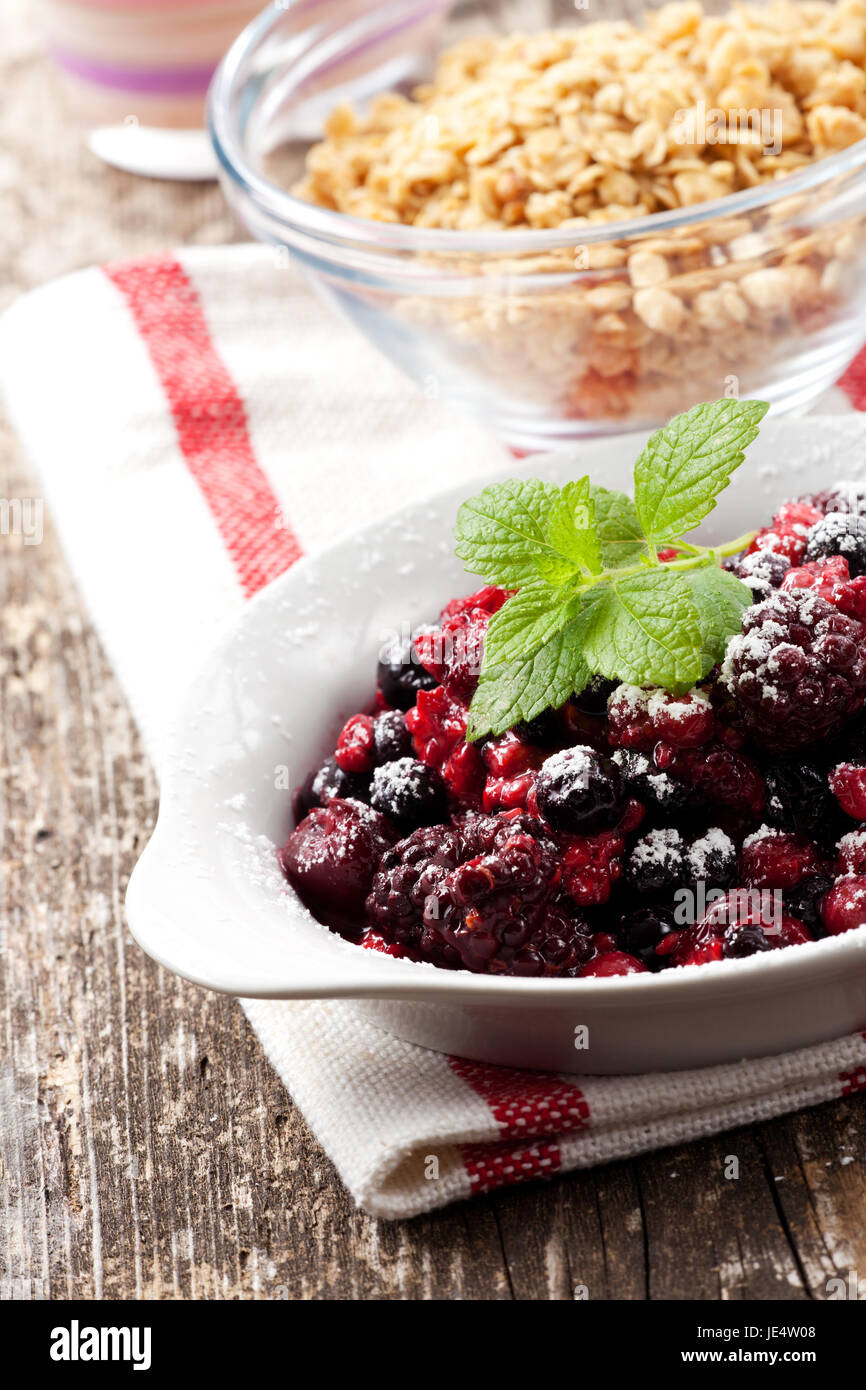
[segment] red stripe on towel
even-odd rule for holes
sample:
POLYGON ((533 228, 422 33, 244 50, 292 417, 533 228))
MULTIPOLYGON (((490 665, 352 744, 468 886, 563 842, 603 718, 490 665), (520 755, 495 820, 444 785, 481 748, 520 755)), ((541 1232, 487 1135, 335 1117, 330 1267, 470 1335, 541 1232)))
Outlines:
POLYGON ((158 256, 104 267, 107 276, 124 297, 166 395, 176 429, 182 455, 205 500, 225 544, 243 590, 247 598, 289 568, 302 554, 301 546, 283 516, 276 494, 256 459, 251 442, 244 403, 213 343, 198 294, 180 263, 172 257, 158 256))
POLYGON ((544 1142, 544 1137, 568 1133, 585 1126, 591 1118, 588 1103, 579 1088, 552 1073, 540 1073, 509 1069, 451 1057, 449 1065, 488 1105, 504 1141, 521 1140, 519 1144, 500 1142, 462 1146, 462 1156, 472 1192, 482 1192, 548 1175, 560 1169, 561 1155, 555 1137, 544 1142))
POLYGON ((866 348, 857 355, 837 382, 838 386, 845 392, 855 409, 862 411, 866 410, 866 348))

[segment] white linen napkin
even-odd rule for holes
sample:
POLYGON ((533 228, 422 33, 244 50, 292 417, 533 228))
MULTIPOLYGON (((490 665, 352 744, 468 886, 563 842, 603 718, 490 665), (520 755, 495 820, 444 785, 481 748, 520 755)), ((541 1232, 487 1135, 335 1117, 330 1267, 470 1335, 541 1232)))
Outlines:
MULTIPOLYGON (((249 246, 188 251, 78 273, 26 296, 0 320, 0 380, 11 416, 38 471, 73 571, 159 771, 166 728, 182 691, 210 647, 250 594, 304 554, 426 492, 501 469, 509 455, 483 432, 421 395, 318 302, 296 273, 263 247, 249 246)), ((510 1070, 446 1057, 396 1040, 334 1002, 289 1003, 247 1000, 242 1005, 273 1063, 357 1202, 379 1218, 407 1217, 495 1187, 639 1153, 866 1089, 866 1032, 778 1057, 683 1073, 639 1077, 571 1078, 510 1070)), ((866 358, 820 403, 823 410, 866 406, 866 358)))

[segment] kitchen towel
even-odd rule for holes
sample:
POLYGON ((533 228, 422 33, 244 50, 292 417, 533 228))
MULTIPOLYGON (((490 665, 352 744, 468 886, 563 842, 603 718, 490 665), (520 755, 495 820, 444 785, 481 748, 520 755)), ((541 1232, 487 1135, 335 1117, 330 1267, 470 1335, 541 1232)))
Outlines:
MULTIPOLYGON (((169 720, 184 685, 247 598, 306 554, 430 489, 496 472, 509 461, 501 445, 436 401, 426 399, 314 297, 297 273, 265 247, 192 250, 80 272, 25 296, 0 321, 0 378, 9 412, 36 467, 80 589, 130 700, 158 773, 169 720)), ((782 1056, 668 1075, 592 1078, 522 1072, 451 1058, 398 1041, 333 1002, 293 1003, 247 1000, 242 1005, 274 1065, 358 1203, 378 1218, 406 1217, 496 1188, 673 1144, 866 1089, 866 1032, 782 1056)), ((820 402, 822 411, 866 408, 866 354, 820 402)))

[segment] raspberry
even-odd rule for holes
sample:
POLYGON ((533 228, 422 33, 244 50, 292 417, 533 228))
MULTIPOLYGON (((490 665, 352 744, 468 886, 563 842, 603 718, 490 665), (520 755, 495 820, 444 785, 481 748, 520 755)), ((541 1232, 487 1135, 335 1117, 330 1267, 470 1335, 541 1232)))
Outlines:
POLYGON ((838 935, 866 924, 866 876, 856 875, 839 878, 823 899, 821 906, 821 917, 825 931, 831 935, 838 935))
POLYGON ((387 942, 420 954, 421 958, 456 964, 457 958, 436 934, 425 931, 423 920, 424 904, 427 896, 446 875, 461 862, 465 847, 458 830, 441 826, 420 828, 385 852, 380 861, 366 901, 366 915, 387 942))
POLYGON ((837 849, 838 856, 837 861, 838 872, 843 875, 866 875, 866 830, 861 829, 849 832, 840 839, 837 849))
POLYGON ((562 750, 546 759, 541 766, 535 789, 537 805, 542 816, 555 829, 567 832, 590 834, 609 829, 618 823, 625 807, 626 799, 621 772, 612 760, 583 745, 562 750))
POLYGON ((483 810, 488 814, 519 808, 524 809, 528 807, 536 788, 537 775, 536 771, 528 771, 517 776, 509 778, 487 778, 484 787, 482 801, 483 810))
POLYGON ((451 602, 442 613, 439 627, 418 634, 415 639, 415 650, 424 668, 461 698, 470 698, 477 685, 483 656, 484 637, 491 617, 508 598, 507 591, 492 587, 488 587, 464 599, 451 602))
POLYGON ((490 585, 461 598, 451 600, 440 613, 440 623, 444 623, 450 618, 477 610, 481 610, 492 616, 500 609, 511 595, 510 591, 490 585))
POLYGON ((603 977, 618 976, 636 973, 646 973, 647 967, 641 960, 621 951, 615 950, 597 956, 579 970, 580 978, 589 977, 603 977))
POLYGON ((843 588, 849 584, 851 578, 847 559, 840 554, 829 559, 808 562, 799 567, 789 569, 780 587, 784 591, 795 589, 811 589, 828 602, 838 606, 837 602, 843 588))
POLYGON ((406 711, 414 705, 419 691, 432 689, 437 683, 436 678, 419 663, 411 638, 396 640, 384 648, 380 656, 377 672, 378 687, 384 699, 389 706, 406 711))
POLYGON ((845 762, 836 766, 829 775, 829 787, 842 809, 846 814, 859 821, 866 821, 866 767, 863 763, 845 762))
POLYGON ((369 773, 375 765, 374 734, 374 723, 370 715, 358 714, 350 718, 344 726, 338 738, 335 755, 336 762, 343 771, 354 773, 369 773))
POLYGON ((441 766, 440 774, 453 804, 462 809, 480 809, 485 781, 485 771, 481 753, 476 743, 470 744, 464 742, 458 745, 441 766))
POLYGON ((700 923, 664 937, 656 951, 676 966, 705 963, 711 960, 752 955, 757 952, 805 942, 812 939, 809 930, 803 923, 781 911, 772 893, 738 888, 714 902, 700 923))
POLYGON ((866 628, 808 590, 779 591, 744 614, 742 635, 731 638, 722 669, 722 679, 733 698, 743 725, 760 743, 774 751, 786 751, 835 734, 862 705, 866 687, 866 628))
POLYGON ((741 852, 741 871, 745 884, 754 888, 777 889, 795 888, 807 878, 821 872, 823 860, 816 846, 804 836, 771 829, 765 826, 744 841, 741 852))
MULTIPOLYGON (((565 905, 558 892, 560 872, 556 845, 548 838, 526 831, 525 822, 503 818, 503 824, 495 830, 490 849, 453 869, 429 892, 424 905, 424 924, 457 952, 463 965, 474 972, 534 976, 575 976, 594 951, 585 921, 565 905)), ((489 840, 489 827, 479 827, 480 834, 489 840)))
POLYGON ((293 797, 293 813, 296 824, 304 819, 311 810, 324 805, 336 798, 367 801, 369 797, 370 776, 346 773, 338 765, 334 757, 325 760, 319 768, 306 779, 293 797))
POLYGON ((799 564, 804 556, 809 528, 822 519, 822 511, 805 501, 785 503, 775 515, 770 525, 759 532, 747 550, 747 554, 768 550, 781 555, 793 564, 799 564))
POLYGON ((735 571, 738 577, 751 589, 756 601, 769 595, 772 590, 781 586, 790 569, 790 560, 785 556, 770 550, 757 550, 746 555, 736 564, 735 571))
POLYGON ((833 810, 833 804, 826 777, 811 764, 799 761, 777 761, 765 768, 764 774, 767 788, 767 818, 772 825, 780 829, 809 835, 817 834, 826 823, 833 810))
POLYGON ((465 739, 467 724, 467 706, 444 687, 440 685, 429 691, 419 691, 415 707, 406 713, 406 723, 413 737, 414 748, 418 757, 429 766, 439 768, 465 739))
POLYGON ((375 718, 373 727, 375 760, 378 765, 412 755, 413 749, 412 738, 407 726, 404 713, 399 710, 390 710, 380 714, 375 718))
POLYGON ((438 774, 423 763, 411 757, 404 757, 377 767, 373 774, 370 797, 370 803, 376 810, 390 818, 404 833, 415 828, 441 822, 446 813, 445 788, 438 774))
POLYGON ((866 574, 866 517, 853 513, 834 512, 825 516, 809 529, 805 555, 808 562, 838 556, 846 558, 852 579, 866 574))
POLYGON ((676 748, 693 748, 705 744, 713 734, 715 713, 705 692, 696 688, 682 696, 675 696, 664 690, 626 685, 620 685, 608 703, 609 741, 616 746, 642 751, 649 751, 657 741, 663 741, 676 748))
POLYGON ((670 828, 652 830, 636 841, 626 861, 626 878, 639 893, 651 895, 671 888, 682 881, 684 873, 684 841, 679 831, 670 828))
POLYGON ((617 749, 611 757, 622 772, 626 787, 629 793, 640 800, 647 808, 673 815, 687 807, 693 799, 692 790, 687 784, 672 777, 668 773, 658 771, 646 755, 627 749, 617 749))
POLYGON ((655 971, 661 969, 667 963, 664 957, 657 954, 656 948, 663 939, 676 929, 673 915, 669 910, 655 907, 644 907, 633 911, 622 918, 617 929, 617 938, 621 951, 640 960, 647 969, 655 971))
POLYGON ((278 857, 283 871, 304 902, 321 920, 349 931, 361 914, 380 858, 394 840, 388 822, 374 810, 358 801, 334 799, 323 807, 313 809, 290 836, 278 857))
POLYGON ((625 838, 616 832, 608 832, 595 836, 560 836, 565 851, 562 858, 562 877, 565 890, 579 906, 599 906, 609 901, 613 885, 622 877, 622 859, 625 849, 625 838))

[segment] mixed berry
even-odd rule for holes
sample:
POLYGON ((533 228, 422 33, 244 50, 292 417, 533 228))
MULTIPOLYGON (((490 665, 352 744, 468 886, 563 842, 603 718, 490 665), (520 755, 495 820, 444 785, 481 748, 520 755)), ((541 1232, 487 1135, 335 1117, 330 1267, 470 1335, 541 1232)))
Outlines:
POLYGON ((866 926, 866 489, 844 484, 785 505, 728 566, 752 590, 753 600, 719 665, 685 695, 596 678, 564 704, 499 734, 467 743, 467 725, 489 623, 511 594, 493 585, 447 605, 437 623, 381 653, 375 702, 346 721, 332 752, 294 795, 295 828, 279 855, 285 874, 309 909, 329 927, 371 949, 450 969, 530 977, 610 976, 667 969, 763 952, 866 926))

